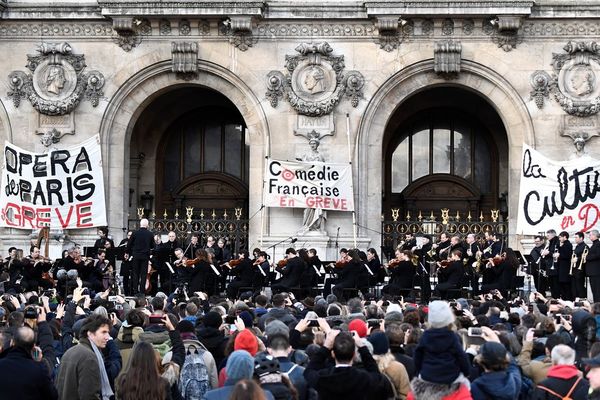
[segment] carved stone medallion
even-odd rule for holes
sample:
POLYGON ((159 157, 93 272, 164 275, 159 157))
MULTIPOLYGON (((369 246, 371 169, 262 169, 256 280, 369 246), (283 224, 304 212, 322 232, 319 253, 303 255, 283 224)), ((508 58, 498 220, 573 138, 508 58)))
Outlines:
POLYGON ((31 75, 20 71, 14 71, 9 74, 9 80, 10 90, 7 95, 12 98, 15 108, 19 107, 21 98, 27 98, 38 112, 48 115, 64 115, 72 112, 82 99, 90 100, 95 108, 98 104, 99 98, 103 95, 104 77, 99 71, 83 72, 86 66, 84 55, 72 54, 72 47, 67 43, 43 43, 37 50, 39 54, 35 55, 28 55, 28 61, 27 68, 31 71, 31 75))
POLYGON ((600 110, 600 46, 595 42, 576 42, 570 41, 564 48, 566 54, 553 54, 553 67, 555 73, 552 78, 551 89, 557 101, 568 114, 583 117, 595 114, 600 110))
POLYGON ((289 74, 285 75, 278 71, 271 71, 267 76, 267 91, 266 95, 273 107, 277 107, 278 101, 284 94, 289 103, 299 114, 311 116, 320 116, 329 114, 344 95, 350 97, 353 107, 357 107, 359 99, 363 96, 364 77, 359 72, 355 71, 344 72, 344 56, 335 56, 331 54, 333 50, 327 42, 318 43, 304 43, 295 48, 299 55, 286 55, 286 68, 289 74))

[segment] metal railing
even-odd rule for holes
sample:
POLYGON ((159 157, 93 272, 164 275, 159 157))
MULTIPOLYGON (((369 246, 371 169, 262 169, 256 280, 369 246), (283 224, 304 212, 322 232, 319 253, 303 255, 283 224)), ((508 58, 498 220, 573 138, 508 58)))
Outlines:
MULTIPOLYGON (((206 211, 202 208, 199 214, 194 215, 194 207, 187 207, 185 216, 181 216, 176 209, 171 218, 166 210, 161 217, 153 213, 147 216, 149 223, 149 229, 156 233, 163 235, 171 231, 175 232, 179 243, 187 243, 193 234, 199 235, 199 243, 205 244, 208 236, 212 236, 217 240, 224 237, 233 254, 237 254, 241 249, 248 249, 248 219, 242 219, 242 208, 215 210, 206 211)), ((139 228, 139 220, 146 215, 143 208, 137 208, 138 219, 128 221, 128 230, 134 230, 139 228)))

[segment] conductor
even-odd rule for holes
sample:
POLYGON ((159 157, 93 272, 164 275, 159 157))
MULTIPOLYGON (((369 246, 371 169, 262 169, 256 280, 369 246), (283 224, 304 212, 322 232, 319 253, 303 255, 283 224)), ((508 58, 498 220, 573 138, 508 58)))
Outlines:
POLYGON ((127 245, 127 253, 133 255, 132 266, 132 287, 134 293, 144 293, 145 289, 145 284, 148 267, 148 262, 150 259, 151 253, 154 247, 154 240, 152 232, 148 230, 149 221, 145 218, 140 220, 140 228, 133 233, 127 245))

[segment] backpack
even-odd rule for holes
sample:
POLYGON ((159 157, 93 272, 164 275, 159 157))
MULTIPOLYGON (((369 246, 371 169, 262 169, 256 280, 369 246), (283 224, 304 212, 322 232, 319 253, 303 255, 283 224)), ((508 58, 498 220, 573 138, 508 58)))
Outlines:
POLYGON ((180 372, 179 391, 183 400, 201 400, 207 392, 212 389, 211 386, 208 370, 203 357, 206 350, 203 346, 195 341, 185 341, 184 343, 186 350, 186 357, 180 372))
POLYGON ((559 394, 556 392, 544 386, 540 385, 537 387, 540 389, 546 391, 551 394, 560 399, 565 400, 572 400, 572 398, 570 397, 575 390, 578 384, 582 379, 582 377, 578 377, 578 378, 572 386, 569 391, 564 397, 559 394))

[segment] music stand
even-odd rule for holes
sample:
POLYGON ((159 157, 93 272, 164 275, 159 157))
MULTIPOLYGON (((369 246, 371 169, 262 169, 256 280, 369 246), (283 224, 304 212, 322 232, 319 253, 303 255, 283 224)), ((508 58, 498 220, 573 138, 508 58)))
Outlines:
POLYGON ((96 258, 97 254, 97 250, 95 247, 91 246, 85 246, 87 247, 83 247, 83 253, 84 257, 91 258, 96 258))

